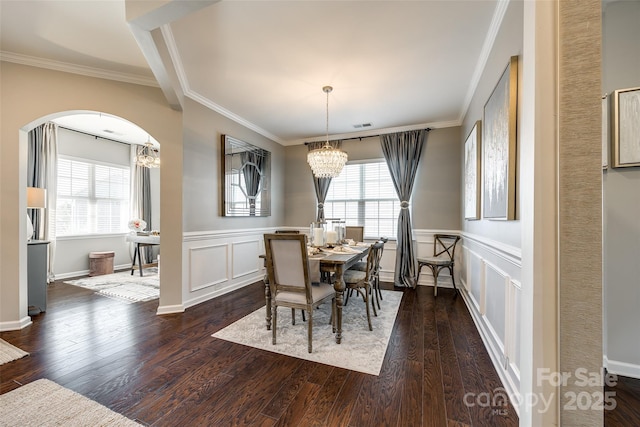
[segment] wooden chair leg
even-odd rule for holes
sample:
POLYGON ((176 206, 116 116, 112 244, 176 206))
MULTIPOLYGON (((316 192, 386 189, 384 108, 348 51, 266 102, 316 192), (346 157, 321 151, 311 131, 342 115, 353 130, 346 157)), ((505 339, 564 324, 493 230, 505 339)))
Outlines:
MULTIPOLYGON (((367 300, 370 301, 375 316, 377 317, 377 312, 375 304, 375 293, 376 293, 375 289, 375 285, 371 286, 370 284, 369 289, 366 290, 367 298, 367 300)), ((368 308, 368 302, 367 304, 367 310, 368 308)))
POLYGON ((272 332, 272 344, 275 345, 276 343, 276 339, 277 319, 277 307, 276 305, 272 305, 272 328, 271 326, 272 332))
POLYGON ((437 297, 437 289, 438 281, 439 269, 431 267, 434 280, 434 297, 437 297))
MULTIPOLYGON (((369 329, 371 331, 373 330, 371 321, 369 305, 369 289, 365 288, 365 293, 364 291, 365 296, 365 300, 367 317, 369 329)), ((375 312, 375 308, 374 306, 374 310, 375 312)))
POLYGON ((380 300, 382 299, 381 293, 379 285, 379 277, 376 277, 374 280, 373 292, 375 293, 375 299, 379 310, 381 308, 380 304, 380 300))
POLYGON ((313 317, 313 310, 309 310, 308 330, 308 352, 312 354, 312 337, 313 317))
POLYGON ((455 283, 454 273, 453 270, 453 266, 449 267, 449 268, 451 275, 451 277, 455 292, 454 296, 454 300, 458 296, 459 292, 455 283))

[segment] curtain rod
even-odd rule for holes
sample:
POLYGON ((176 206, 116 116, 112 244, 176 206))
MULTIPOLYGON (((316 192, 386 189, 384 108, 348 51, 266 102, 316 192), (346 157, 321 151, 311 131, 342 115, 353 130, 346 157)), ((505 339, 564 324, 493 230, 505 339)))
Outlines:
POLYGON ((89 136, 93 137, 96 139, 100 138, 105 140, 114 142, 127 145, 141 145, 143 144, 134 143, 130 143, 117 140, 100 136, 96 135, 86 132, 70 128, 64 126, 58 125, 58 128, 64 129, 70 131, 83 134, 89 136))
MULTIPOLYGON (((384 133, 382 134, 378 134, 354 137, 331 140, 328 142, 338 141, 342 141, 358 139, 358 140, 362 141, 363 138, 368 138, 379 137, 383 135, 387 135, 391 133, 384 133)), ((428 132, 432 130, 432 128, 426 128, 424 129, 415 129, 418 130, 424 130, 428 132)), ((312 143, 313 142, 305 142, 304 145, 308 145, 312 143)), ((316 142, 320 142, 321 143, 326 141, 314 141, 316 142)), ((397 133, 395 132, 391 132, 393 133, 397 133)))

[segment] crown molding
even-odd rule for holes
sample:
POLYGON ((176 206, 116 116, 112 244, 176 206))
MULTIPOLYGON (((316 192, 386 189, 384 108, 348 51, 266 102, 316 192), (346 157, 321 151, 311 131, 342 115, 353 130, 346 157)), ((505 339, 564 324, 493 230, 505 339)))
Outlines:
POLYGON ((469 89, 465 98, 459 119, 460 124, 466 115, 483 73, 487 62, 508 7, 511 0, 499 0, 497 5, 480 54, 470 82, 469 89))
MULTIPOLYGON (((329 140, 335 140, 361 138, 375 137, 380 135, 393 133, 424 129, 432 129, 454 127, 462 125, 460 120, 454 120, 452 121, 446 121, 425 123, 395 127, 371 129, 364 131, 329 135, 329 140)), ((298 145, 310 142, 321 142, 326 140, 326 135, 309 138, 299 139, 288 141, 282 145, 298 145)))
POLYGON ((155 87, 159 87, 157 81, 153 78, 118 72, 68 63, 41 58, 4 51, 0 51, 0 61, 10 62, 30 66, 92 77, 111 80, 140 85, 155 87))

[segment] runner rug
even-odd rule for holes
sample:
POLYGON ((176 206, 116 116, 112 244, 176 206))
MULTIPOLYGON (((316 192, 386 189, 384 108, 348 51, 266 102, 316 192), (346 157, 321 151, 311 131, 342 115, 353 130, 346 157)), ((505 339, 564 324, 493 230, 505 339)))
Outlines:
POLYGON ((1 339, 0 340, 0 365, 16 360, 28 355, 30 354, 26 352, 1 339))
POLYGON ((17 388, 0 396, 0 425, 9 427, 72 426, 93 426, 114 427, 139 426, 141 425, 115 412, 96 402, 46 379, 40 379, 17 388))
POLYGON ((377 318, 371 313, 373 331, 369 331, 363 299, 354 294, 343 309, 342 344, 336 344, 330 323, 331 304, 327 302, 314 311, 313 322, 313 352, 308 354, 307 341, 307 323, 302 321, 300 311, 296 310, 296 324, 291 326, 291 310, 283 307, 278 309, 278 322, 276 334, 276 345, 272 345, 272 331, 267 330, 265 321, 266 313, 265 306, 259 309, 212 335, 213 337, 269 351, 316 362, 374 375, 379 375, 403 293, 383 290, 383 298, 377 318))
POLYGON ((143 274, 142 278, 136 270, 132 276, 129 270, 112 274, 89 277, 69 281, 65 281, 65 283, 93 290, 98 294, 130 303, 140 302, 153 300, 159 298, 159 289, 160 285, 157 267, 143 269, 143 274))

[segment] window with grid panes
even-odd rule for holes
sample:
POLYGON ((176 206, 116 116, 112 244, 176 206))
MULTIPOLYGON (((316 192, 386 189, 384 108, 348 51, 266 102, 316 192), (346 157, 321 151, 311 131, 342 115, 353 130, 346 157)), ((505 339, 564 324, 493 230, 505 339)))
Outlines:
POLYGON ((324 205, 325 218, 339 218, 345 220, 346 225, 364 225, 365 238, 375 239, 384 236, 395 240, 400 205, 386 162, 382 160, 377 161, 346 164, 338 177, 332 179, 324 205))
POLYGON ((130 181, 130 167, 104 164, 87 160, 75 159, 61 156, 58 160, 57 189, 56 232, 57 236, 68 236, 92 234, 114 234, 128 232, 130 181))

